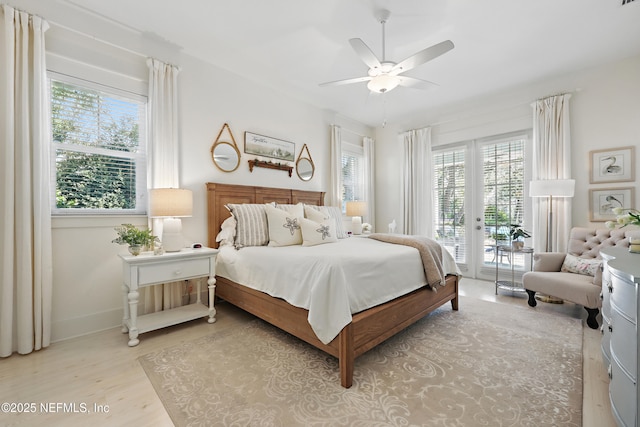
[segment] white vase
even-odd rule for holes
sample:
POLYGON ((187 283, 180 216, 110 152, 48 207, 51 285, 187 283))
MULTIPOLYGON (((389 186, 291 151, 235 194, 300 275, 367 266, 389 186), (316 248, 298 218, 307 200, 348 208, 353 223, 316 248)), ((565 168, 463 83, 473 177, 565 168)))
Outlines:
POLYGON ((142 245, 131 245, 128 247, 128 251, 134 256, 138 256, 141 252, 143 247, 142 245))

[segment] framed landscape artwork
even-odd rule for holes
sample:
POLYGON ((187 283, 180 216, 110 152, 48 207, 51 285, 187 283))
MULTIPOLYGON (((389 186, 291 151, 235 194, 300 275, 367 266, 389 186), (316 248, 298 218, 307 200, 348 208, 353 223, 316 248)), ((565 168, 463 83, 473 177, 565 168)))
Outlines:
POLYGON ((619 148, 602 150, 595 150, 590 152, 590 166, 591 170, 590 183, 601 183, 618 182, 635 181, 634 171, 635 149, 633 146, 619 148))
POLYGON ((626 208, 634 207, 634 199, 633 201, 634 190, 633 186, 628 188, 590 189, 590 220, 593 222, 602 222, 612 220, 616 220, 616 216, 612 210, 617 207, 626 208))
POLYGON ((245 132, 245 153, 287 161, 293 162, 295 159, 295 143, 248 132, 245 132))

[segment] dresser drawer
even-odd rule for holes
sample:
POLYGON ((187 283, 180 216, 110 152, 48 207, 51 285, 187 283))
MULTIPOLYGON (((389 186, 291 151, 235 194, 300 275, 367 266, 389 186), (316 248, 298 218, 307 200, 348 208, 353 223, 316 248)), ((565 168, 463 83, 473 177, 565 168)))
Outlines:
POLYGON ((604 265, 605 267, 602 272, 602 312, 603 316, 610 317, 610 300, 611 294, 610 290, 611 282, 611 275, 609 271, 606 267, 606 262, 604 265))
POLYGON ((636 414, 636 404, 637 392, 636 385, 620 368, 615 358, 612 359, 611 368, 610 396, 613 413, 627 426, 635 426, 636 414))
POLYGON ((187 279, 202 276, 208 276, 210 271, 210 258, 204 258, 191 260, 167 262, 160 264, 140 265, 138 270, 139 286, 143 286, 156 283, 163 283, 187 279))
POLYGON ((611 348, 611 353, 612 357, 618 360, 621 365, 631 376, 634 381, 637 379, 637 339, 635 325, 622 316, 615 308, 613 308, 611 320, 612 332, 610 336, 611 348))
POLYGON ((614 274, 611 274, 611 278, 613 289, 613 291, 610 296, 612 305, 613 303, 622 313, 635 322, 636 320, 636 285, 623 280, 614 274))
POLYGON ((610 319, 603 316, 603 323, 601 327, 602 334, 601 349, 605 366, 605 367, 609 367, 611 357, 610 354, 610 342, 611 334, 610 329, 611 323, 610 319))

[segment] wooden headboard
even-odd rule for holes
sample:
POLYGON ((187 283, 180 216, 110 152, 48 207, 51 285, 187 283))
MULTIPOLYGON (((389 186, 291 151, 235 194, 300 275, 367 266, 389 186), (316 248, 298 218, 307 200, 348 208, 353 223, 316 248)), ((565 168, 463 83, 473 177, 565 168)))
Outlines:
POLYGON ((222 222, 230 216, 230 212, 226 209, 225 205, 231 203, 241 204, 242 203, 266 203, 275 202, 281 204, 296 204, 301 202, 312 205, 323 206, 324 200, 325 192, 315 191, 307 191, 277 188, 213 183, 207 183, 207 205, 208 247, 217 248, 216 236, 220 230, 222 222))

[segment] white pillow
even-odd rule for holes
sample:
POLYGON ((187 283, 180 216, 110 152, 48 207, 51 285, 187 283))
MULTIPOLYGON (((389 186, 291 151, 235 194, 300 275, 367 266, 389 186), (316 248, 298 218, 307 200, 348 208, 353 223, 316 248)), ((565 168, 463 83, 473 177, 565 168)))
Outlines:
POLYGON ((332 218, 324 220, 320 223, 305 218, 301 218, 300 222, 302 233, 302 246, 311 246, 328 243, 337 242, 335 220, 332 218))
POLYGON ((330 218, 329 213, 325 210, 321 210, 322 207, 316 207, 304 205, 304 214, 305 218, 309 219, 316 222, 321 222, 325 220, 330 218))
POLYGON ((236 231, 236 221, 234 217, 230 215, 221 225, 221 230, 218 234, 216 238, 216 242, 220 242, 221 246, 233 245, 236 231))
POLYGON ((299 203, 294 205, 292 204, 276 204, 276 207, 280 209, 284 210, 297 218, 301 218, 304 217, 304 205, 301 203, 299 203))
POLYGON ((344 228, 342 211, 339 207, 327 206, 321 206, 305 205, 305 216, 310 219, 319 222, 321 221, 320 217, 314 211, 320 212, 324 218, 332 218, 335 220, 336 228, 336 234, 339 239, 345 238, 349 237, 349 236, 344 228))
MULTIPOLYGON (((299 222, 302 217, 296 216, 280 208, 267 205, 265 209, 267 217, 269 237, 270 240, 268 246, 283 246, 298 245, 302 243, 302 236, 299 222)), ((301 205, 299 211, 302 212, 301 205)))
POLYGON ((588 259, 582 258, 567 254, 565 257, 561 270, 563 272, 568 272, 580 274, 585 275, 594 276, 596 272, 600 267, 602 261, 598 259, 588 259))

